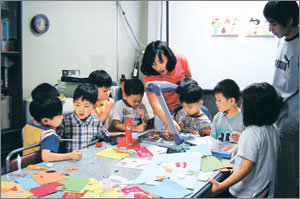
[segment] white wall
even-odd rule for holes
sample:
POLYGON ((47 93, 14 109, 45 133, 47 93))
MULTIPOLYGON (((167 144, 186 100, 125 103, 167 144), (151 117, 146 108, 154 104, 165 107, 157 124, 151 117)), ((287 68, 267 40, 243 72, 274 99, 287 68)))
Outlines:
POLYGON ((226 78, 230 78, 236 81, 242 90, 252 82, 260 82, 265 81, 271 83, 274 71, 274 64, 277 41, 274 37, 245 37, 242 33, 237 37, 211 37, 211 18, 221 16, 236 16, 244 19, 249 15, 262 16, 263 8, 266 2, 256 1, 174 1, 170 1, 170 46, 175 52, 184 54, 188 59, 191 69, 192 75, 204 89, 213 89, 217 82, 226 78))
MULTIPOLYGON (((97 69, 104 69, 109 73, 114 81, 117 81, 116 71, 116 67, 117 16, 117 9, 115 1, 23 1, 22 29, 23 43, 23 97, 28 98, 32 89, 39 84, 43 82, 47 82, 54 85, 61 76, 62 69, 79 69, 82 75, 87 75, 91 72, 97 69), (44 14, 50 19, 50 27, 48 32, 42 35, 37 35, 32 32, 30 26, 30 21, 36 14, 44 14)), ((119 17, 119 57, 119 76, 123 73, 127 78, 131 77, 132 68, 136 53, 131 36, 124 24, 123 18, 119 17)), ((135 33, 143 43, 146 43, 147 37, 147 27, 145 23, 147 16, 147 2, 137 1, 121 1, 121 4, 132 27, 135 33)))

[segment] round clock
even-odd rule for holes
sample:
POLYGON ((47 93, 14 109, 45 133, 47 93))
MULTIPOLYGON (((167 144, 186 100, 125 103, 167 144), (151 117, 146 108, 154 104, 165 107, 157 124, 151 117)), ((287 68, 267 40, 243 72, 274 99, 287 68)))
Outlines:
POLYGON ((46 33, 48 30, 50 25, 49 20, 47 16, 43 14, 38 14, 40 15, 37 15, 33 18, 31 22, 32 22, 32 26, 35 31, 40 34, 46 33))

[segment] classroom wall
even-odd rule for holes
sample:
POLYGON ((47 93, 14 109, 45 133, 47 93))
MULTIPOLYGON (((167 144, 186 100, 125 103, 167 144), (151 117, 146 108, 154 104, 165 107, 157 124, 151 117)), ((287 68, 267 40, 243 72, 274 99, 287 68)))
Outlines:
POLYGON ((193 78, 196 79, 203 89, 213 89, 216 84, 223 79, 228 78, 234 79, 243 90, 249 83, 257 82, 261 82, 265 81, 271 83, 274 72, 274 63, 277 44, 277 39, 274 37, 245 37, 243 30, 244 30, 248 16, 261 17, 264 19, 262 12, 266 1, 170 1, 170 47, 177 53, 181 53, 185 55, 189 62, 193 78), (212 37, 211 24, 214 18, 224 16, 232 16, 240 18, 241 26, 240 34, 236 37, 212 37))
MULTIPOLYGON (((22 27, 23 45, 23 97, 28 98, 32 89, 37 85, 43 82, 47 82, 54 85, 61 76, 63 69, 79 69, 82 75, 87 75, 94 70, 99 69, 104 69, 111 75, 113 80, 117 80, 116 72, 117 36, 117 7, 115 1, 23 1, 22 27), (30 24, 32 18, 38 14, 44 14, 50 19, 50 27, 47 33, 40 35, 35 34, 31 31, 30 24)), ((135 45, 129 30, 125 25, 123 18, 119 15, 119 76, 124 73, 128 79, 131 75, 132 69, 136 54, 135 45)), ((122 7, 133 30, 142 43, 147 43, 147 12, 148 3, 143 1, 120 1, 122 7)))

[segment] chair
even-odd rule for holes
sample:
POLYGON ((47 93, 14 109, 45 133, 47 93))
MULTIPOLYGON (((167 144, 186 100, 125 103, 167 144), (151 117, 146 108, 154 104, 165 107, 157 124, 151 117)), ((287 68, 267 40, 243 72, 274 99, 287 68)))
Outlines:
POLYGON ((263 187, 261 191, 254 193, 252 197, 255 198, 267 198, 268 194, 269 194, 270 184, 271 181, 269 179, 263 187))
MULTIPOLYGON (((33 148, 41 145, 40 144, 40 143, 36 144, 35 144, 19 148, 12 151, 7 155, 6 160, 6 169, 7 173, 18 170, 17 158, 16 158, 11 161, 10 162, 10 157, 11 159, 12 155, 23 151, 27 149, 33 148)), ((41 153, 41 151, 40 150, 35 152, 21 156, 21 168, 24 168, 31 164, 36 164, 42 162, 41 153)))

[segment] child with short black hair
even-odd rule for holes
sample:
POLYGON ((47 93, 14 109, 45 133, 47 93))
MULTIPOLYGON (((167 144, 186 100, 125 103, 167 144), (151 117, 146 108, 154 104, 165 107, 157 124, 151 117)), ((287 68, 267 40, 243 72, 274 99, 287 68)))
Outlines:
POLYGON ((55 161, 72 159, 77 160, 81 159, 81 152, 77 150, 70 152, 72 153, 61 154, 57 153, 59 148, 59 138, 54 129, 61 124, 63 118, 62 113, 62 105, 61 100, 54 96, 47 96, 49 97, 41 96, 35 96, 33 101, 30 104, 30 113, 33 117, 35 121, 31 121, 25 125, 22 131, 23 137, 23 146, 26 146, 34 144, 41 143, 41 147, 37 147, 23 151, 23 155, 25 155, 37 151, 41 148, 41 156, 43 161, 55 161))
POLYGON ((38 97, 41 96, 53 96, 58 97, 60 96, 59 93, 55 87, 50 84, 45 82, 40 84, 32 90, 31 94, 32 100, 33 100, 38 97))
POLYGON ((184 78, 177 83, 178 85, 176 92, 179 94, 179 99, 181 104, 183 108, 179 110, 175 116, 175 120, 178 124, 183 130, 193 134, 203 136, 210 135, 211 127, 211 122, 205 113, 200 108, 203 103, 202 98, 202 89, 196 81, 188 78, 184 78))
POLYGON ((73 98, 74 112, 67 114, 64 118, 62 124, 58 127, 57 131, 60 136, 64 139, 73 139, 73 141, 65 142, 65 145, 62 150, 68 152, 76 149, 80 149, 86 147, 92 143, 92 138, 99 137, 103 138, 110 136, 107 130, 102 124, 98 117, 92 113, 98 98, 98 90, 96 85, 88 83, 83 83, 76 88, 74 92, 73 98))
POLYGON ((238 149, 235 161, 234 172, 226 179, 220 183, 214 180, 209 180, 212 184, 211 195, 215 195, 229 188, 229 193, 223 195, 230 198, 230 194, 238 198, 253 198, 254 194, 262 190, 262 189, 269 179, 271 181, 268 197, 273 198, 274 196, 274 186, 276 169, 277 155, 279 147, 279 136, 278 131, 274 124, 278 117, 282 98, 277 93, 273 86, 265 82, 263 83, 255 83, 245 88, 242 94, 243 103, 242 101, 243 122, 246 127, 241 136, 238 142, 238 149))
POLYGON ((112 119, 113 121, 113 127, 118 130, 123 131, 125 131, 125 118, 128 118, 127 117, 132 119, 132 131, 139 132, 146 130, 147 122, 149 118, 147 111, 143 103, 142 104, 142 100, 144 93, 144 86, 141 80, 139 79, 130 79, 125 81, 124 86, 124 90, 125 94, 123 95, 123 99, 120 100, 116 102, 112 119))
POLYGON ((102 70, 96 70, 91 73, 90 74, 88 78, 88 82, 97 86, 98 92, 98 97, 95 108, 94 107, 93 113, 97 115, 102 123, 103 124, 108 128, 108 121, 107 119, 111 117, 110 112, 114 104, 115 103, 113 99, 109 97, 112 84, 112 80, 111 77, 106 71, 102 70))
POLYGON ((212 123, 211 136, 221 141, 238 141, 242 131, 244 130, 243 119, 242 113, 237 105, 240 95, 240 90, 236 82, 231 79, 225 79, 219 82, 218 82, 213 91, 215 95, 216 100, 216 104, 219 111, 214 117, 212 123))

